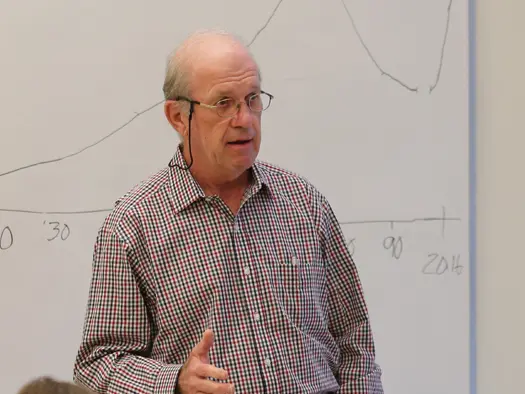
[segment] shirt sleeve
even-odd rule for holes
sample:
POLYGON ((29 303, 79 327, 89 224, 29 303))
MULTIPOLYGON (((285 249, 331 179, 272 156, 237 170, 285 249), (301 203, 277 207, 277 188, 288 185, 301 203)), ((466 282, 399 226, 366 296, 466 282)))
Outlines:
POLYGON ((382 371, 375 361, 375 346, 361 283, 358 274, 357 269, 347 247, 343 233, 334 213, 327 200, 323 197, 323 227, 329 291, 329 327, 331 332, 340 348, 341 359, 338 376, 341 394, 383 394, 381 378, 382 371))
POLYGON ((148 303, 144 286, 141 286, 140 273, 134 266, 136 258, 132 249, 122 240, 109 225, 104 225, 98 235, 93 256, 93 270, 81 344, 74 366, 74 381, 101 394, 120 393, 147 394, 174 394, 180 365, 172 365, 163 363, 148 357, 155 332, 147 307, 148 303))

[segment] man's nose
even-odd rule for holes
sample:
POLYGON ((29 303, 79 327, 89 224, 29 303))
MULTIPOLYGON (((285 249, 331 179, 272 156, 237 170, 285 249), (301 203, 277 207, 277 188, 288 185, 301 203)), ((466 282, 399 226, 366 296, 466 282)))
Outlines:
POLYGON ((251 125, 252 121, 252 112, 248 105, 244 102, 239 102, 237 108, 237 112, 235 116, 233 117, 232 122, 233 126, 242 127, 248 127, 251 125))

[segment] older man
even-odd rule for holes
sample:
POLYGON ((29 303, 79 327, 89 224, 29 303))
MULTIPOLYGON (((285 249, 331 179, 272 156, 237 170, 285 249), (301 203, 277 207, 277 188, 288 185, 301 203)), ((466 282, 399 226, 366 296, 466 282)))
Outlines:
POLYGON ((101 393, 285 393, 333 393, 375 394, 383 392, 368 315, 356 268, 346 247, 342 232, 327 200, 306 180, 283 169, 257 160, 261 139, 261 112, 269 107, 273 95, 262 90, 258 66, 242 42, 227 33, 209 31, 192 34, 170 57, 164 86, 166 119, 181 136, 182 142, 168 166, 123 197, 101 227, 95 247, 93 273, 83 339, 75 366, 75 380, 101 393))

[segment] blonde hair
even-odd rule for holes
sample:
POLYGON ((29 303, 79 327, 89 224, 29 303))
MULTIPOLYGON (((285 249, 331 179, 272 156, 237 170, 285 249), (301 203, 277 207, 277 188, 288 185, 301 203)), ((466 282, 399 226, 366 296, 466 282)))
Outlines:
POLYGON ((53 378, 48 376, 44 376, 35 379, 27 383, 19 390, 17 394, 95 394, 86 388, 85 388, 69 382, 56 380, 53 378))

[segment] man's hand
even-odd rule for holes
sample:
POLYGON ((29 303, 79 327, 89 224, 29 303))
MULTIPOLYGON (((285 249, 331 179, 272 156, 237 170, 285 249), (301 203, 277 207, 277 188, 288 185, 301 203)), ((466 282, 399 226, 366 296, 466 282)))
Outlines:
POLYGON ((214 336, 212 330, 206 330, 201 341, 195 346, 186 362, 180 370, 177 382, 176 393, 184 394, 203 393, 213 393, 226 394, 235 392, 233 384, 215 382, 208 379, 208 377, 214 378, 218 380, 226 380, 229 374, 223 369, 210 365, 209 352, 213 344, 214 336))

